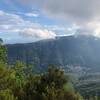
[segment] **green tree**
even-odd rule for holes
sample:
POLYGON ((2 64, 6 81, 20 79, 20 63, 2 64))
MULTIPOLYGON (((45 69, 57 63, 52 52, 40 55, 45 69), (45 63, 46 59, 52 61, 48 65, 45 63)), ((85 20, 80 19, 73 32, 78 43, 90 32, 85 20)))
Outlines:
POLYGON ((6 90, 1 90, 0 93, 0 100, 17 100, 17 98, 15 98, 12 92, 10 92, 12 91, 8 89, 6 90))
POLYGON ((0 63, 0 100, 16 100, 14 97, 13 92, 12 94, 12 89, 14 85, 13 82, 14 84, 14 80, 12 78, 13 74, 12 76, 13 73, 13 70, 7 67, 7 65, 3 63, 0 63))
POLYGON ((0 62, 2 62, 6 63, 7 61, 7 49, 6 48, 3 44, 3 40, 1 38, 0 40, 0 62))
POLYGON ((80 95, 78 94, 80 93, 75 93, 75 91, 67 91, 66 93, 66 89, 65 91, 64 86, 68 84, 65 84, 69 81, 68 80, 64 74, 64 71, 57 68, 51 67, 49 67, 48 70, 48 72, 40 75, 32 76, 32 75, 28 77, 27 82, 24 88, 25 90, 26 95, 24 100, 83 100, 82 96, 80 95))

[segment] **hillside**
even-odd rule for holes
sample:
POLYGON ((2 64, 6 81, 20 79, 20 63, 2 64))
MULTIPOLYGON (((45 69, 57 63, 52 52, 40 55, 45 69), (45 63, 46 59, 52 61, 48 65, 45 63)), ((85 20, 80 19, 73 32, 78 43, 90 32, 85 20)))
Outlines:
MULTIPOLYGON (((11 64, 17 60, 19 60, 27 63, 28 64, 34 64, 35 66, 40 68, 40 66, 43 67, 47 66, 48 64, 52 64, 62 66, 70 65, 79 66, 83 66, 92 67, 94 68, 99 67, 100 64, 100 39, 90 36, 68 36, 64 37, 60 37, 53 40, 45 40, 33 43, 21 44, 19 44, 7 45, 8 53, 8 59, 10 64, 11 64)), ((100 68, 98 69, 99 70, 100 68)))
POLYGON ((69 74, 75 77, 71 80, 73 80, 78 91, 83 95, 88 96, 89 94, 89 93, 93 95, 99 95, 100 91, 100 78, 99 80, 100 74, 100 39, 92 36, 83 36, 79 35, 81 36, 74 36, 58 37, 55 39, 38 41, 38 42, 23 44, 13 44, 7 45, 8 52, 8 56, 9 64, 14 64, 15 61, 18 60, 25 62, 27 63, 25 64, 34 64, 34 70, 37 72, 42 72, 46 70, 48 65, 51 64, 53 64, 59 66, 65 70, 66 74, 69 74))

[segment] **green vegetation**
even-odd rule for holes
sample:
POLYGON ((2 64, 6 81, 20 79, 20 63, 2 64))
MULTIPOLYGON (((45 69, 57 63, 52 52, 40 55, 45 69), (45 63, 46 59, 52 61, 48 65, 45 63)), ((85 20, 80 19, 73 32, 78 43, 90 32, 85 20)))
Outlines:
MULTIPOLYGON (((2 44, 2 40, 0 43, 0 100, 84 100, 82 96, 72 88, 70 84, 69 85, 68 77, 66 77, 63 70, 61 69, 56 68, 55 66, 51 65, 48 67, 48 71, 42 74, 33 74, 33 72, 31 66, 27 66, 21 62, 17 61, 15 65, 14 66, 10 66, 5 62, 7 62, 6 49, 2 44)), ((88 100, 98 100, 98 98, 96 97, 92 98, 92 97, 88 100)))
POLYGON ((3 45, 3 41, 4 40, 0 39, 0 62, 2 62, 6 63, 7 59, 6 47, 3 45))
POLYGON ((23 67, 22 63, 17 62, 16 66, 13 68, 6 68, 8 67, 4 64, 0 64, 0 100, 83 100, 83 99, 79 94, 74 91, 66 90, 65 85, 67 86, 68 81, 65 76, 63 71, 59 69, 53 67, 49 67, 48 72, 43 74, 37 75, 33 75, 32 73, 26 74, 25 71, 26 68, 23 67))

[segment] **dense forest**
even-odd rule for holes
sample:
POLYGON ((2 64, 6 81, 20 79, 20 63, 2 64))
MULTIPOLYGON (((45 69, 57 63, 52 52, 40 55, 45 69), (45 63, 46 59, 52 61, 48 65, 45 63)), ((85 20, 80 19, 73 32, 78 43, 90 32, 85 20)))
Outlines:
POLYGON ((69 84, 69 77, 65 75, 64 70, 60 69, 53 65, 49 65, 48 67, 48 71, 40 74, 33 74, 33 70, 32 66, 28 65, 28 66, 25 64, 19 61, 15 61, 17 62, 13 65, 8 65, 7 62, 7 50, 5 46, 4 47, 3 42, 0 38, 0 100, 98 100, 97 96, 92 97, 87 97, 87 99, 81 96, 81 94, 72 87, 69 84))

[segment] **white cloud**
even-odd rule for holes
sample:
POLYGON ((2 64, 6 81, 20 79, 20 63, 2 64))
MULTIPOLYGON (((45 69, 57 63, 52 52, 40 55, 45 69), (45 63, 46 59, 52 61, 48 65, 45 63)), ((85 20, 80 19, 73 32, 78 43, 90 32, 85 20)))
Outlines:
POLYGON ((80 28, 76 31, 81 33, 78 34, 91 34, 100 36, 100 0, 46 0, 44 6, 43 10, 46 15, 53 18, 58 19, 56 18, 64 20, 67 22, 73 23, 72 24, 72 25, 74 24, 80 28))
POLYGON ((36 13, 27 13, 24 15, 31 17, 38 17, 40 15, 36 13))
POLYGON ((16 12, 17 14, 22 15, 29 17, 39 17, 39 14, 37 10, 36 12, 33 8, 31 12, 24 13, 22 12, 16 12))
POLYGON ((17 25, 23 23, 24 20, 19 16, 15 14, 12 14, 4 12, 0 10, 0 25, 4 25, 13 24, 17 25))
POLYGON ((38 23, 34 23, 30 21, 25 20, 20 16, 15 14, 7 13, 3 11, 0 11, 0 33, 4 34, 4 33, 8 33, 9 35, 8 35, 9 37, 8 38, 12 38, 13 37, 18 39, 18 36, 20 40, 18 40, 18 43, 19 41, 21 42, 24 41, 23 39, 25 39, 25 40, 27 39, 29 41, 30 38, 32 41, 41 40, 42 39, 54 38, 56 35, 55 32, 49 30, 49 29, 47 29, 40 24, 38 23), (20 38, 22 38, 22 41, 20 41, 21 40, 20 38), (13 35, 10 35, 10 34, 13 34, 13 35), (15 36, 15 34, 18 34, 15 36), (15 36, 15 37, 14 36, 15 36), (16 37, 17 36, 17 37, 16 37), (33 39, 33 40, 32 39, 33 39))
POLYGON ((53 38, 57 35, 55 33, 46 29, 38 29, 30 28, 26 28, 21 31, 21 35, 26 36, 37 38, 45 39, 49 38, 53 38))
MULTIPOLYGON (((0 22, 1 23, 5 21, 5 23, 4 25, 10 22, 11 23, 18 23, 15 25, 20 24, 17 26, 11 25, 14 27, 13 30, 14 32, 14 28, 17 28, 16 31, 26 28, 26 29, 31 28, 39 30, 39 29, 42 30, 47 29, 45 30, 56 32, 59 34, 69 34, 75 32, 73 33, 84 34, 90 34, 98 36, 100 36, 100 5, 100 1, 98 0, 15 0, 15 2, 19 3, 21 5, 26 8, 31 9, 29 13, 23 14, 29 17, 37 17, 40 15, 37 13, 35 13, 33 8, 41 10, 41 14, 43 12, 47 16, 51 18, 51 17, 55 19, 60 19, 72 24, 72 27, 60 26, 50 26, 45 27, 38 24, 39 25, 35 25, 38 23, 33 23, 25 20, 21 18, 19 18, 20 16, 13 14, 7 14, 4 16, 9 16, 9 22, 7 21, 6 23, 5 17, 1 19, 0 22), (11 17, 13 17, 12 19, 11 21, 11 17), (74 26, 75 24, 75 28, 74 26), (77 25, 77 29, 76 27, 77 25)), ((13 6, 13 0, 7 0, 4 2, 8 2, 12 4, 13 6)), ((0 15, 4 14, 1 10, 0 15)), ((4 27, 7 28, 7 27, 8 26, 4 27)))
MULTIPOLYGON (((100 36, 100 0, 14 0, 21 5, 26 7, 27 8, 31 8, 32 11, 32 7, 34 8, 38 8, 43 12, 49 17, 51 17, 55 19, 60 19, 72 24, 72 26, 73 28, 73 25, 75 25, 79 28, 77 29, 79 30, 73 29, 76 30, 76 32, 77 34, 79 31, 79 34, 90 34, 98 36, 100 36)), ((62 32, 70 32, 66 30, 68 29, 61 29, 61 30, 56 27, 53 27, 52 29, 53 31, 60 30, 58 31, 65 30, 62 32)), ((34 13, 28 13, 25 15, 32 17, 37 17, 38 15, 34 13)), ((4 2, 9 2, 13 4, 13 0, 7 0, 4 2)), ((20 21, 16 21, 19 23, 20 23, 20 21)), ((3 13, 1 12, 0 12, 1 15, 3 13)), ((0 22, 2 22, 1 19, 0 22)), ((68 28, 67 26, 66 28, 68 28)), ((71 31, 72 30, 73 30, 72 28, 71 31)))

